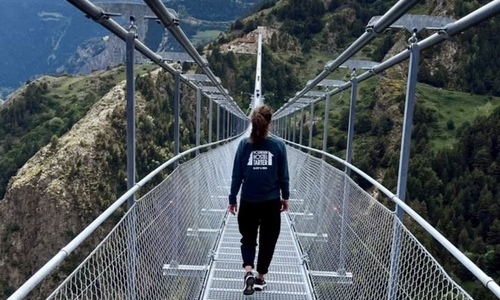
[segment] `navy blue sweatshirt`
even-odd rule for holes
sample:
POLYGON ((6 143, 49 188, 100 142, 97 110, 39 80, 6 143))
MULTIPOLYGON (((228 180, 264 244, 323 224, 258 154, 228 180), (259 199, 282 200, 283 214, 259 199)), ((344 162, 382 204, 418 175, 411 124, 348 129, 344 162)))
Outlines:
POLYGON ((242 184, 241 199, 251 202, 257 202, 280 198, 280 190, 282 199, 288 200, 290 195, 289 188, 289 178, 287 156, 285 144, 282 141, 272 137, 268 137, 267 139, 258 144, 249 143, 248 138, 243 139, 239 144, 235 157, 233 167, 231 187, 229 198, 229 204, 236 204, 236 197, 242 184))

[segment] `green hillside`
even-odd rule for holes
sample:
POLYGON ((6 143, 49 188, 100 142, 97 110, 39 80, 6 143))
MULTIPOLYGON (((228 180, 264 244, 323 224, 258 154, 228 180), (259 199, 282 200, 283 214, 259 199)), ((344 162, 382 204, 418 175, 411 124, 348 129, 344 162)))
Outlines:
MULTIPOLYGON (((10 179, 39 149, 49 143, 51 139, 59 137, 70 130, 73 125, 84 116, 94 103, 98 100, 114 86, 125 79, 125 68, 118 68, 108 71, 97 73, 91 76, 53 77, 47 76, 29 84, 19 91, 19 95, 14 97, 0 109, 0 199, 3 197, 10 179)), ((145 66, 138 69, 139 74, 151 69, 153 66, 145 66)))
MULTIPOLYGON (((449 48, 437 47, 423 53, 413 128, 411 159, 406 199, 409 204, 499 283, 500 277, 500 145, 498 134, 500 130, 500 44, 497 33, 500 23, 497 17, 446 42, 449 48), (427 63, 434 58, 438 67, 427 63)), ((256 14, 235 22, 230 30, 203 49, 212 69, 243 109, 247 110, 255 78, 255 55, 220 51, 221 45, 244 35, 262 25, 275 30, 263 50, 262 84, 267 103, 277 109, 323 69, 327 61, 333 59, 361 34, 370 16, 383 14, 393 3, 385 0, 357 1, 284 0, 265 2, 256 14)), ((57 145, 57 139, 66 133, 113 87, 125 77, 123 67, 85 77, 45 77, 24 87, 18 95, 0 108, 0 200, 4 196, 9 179, 41 148, 49 144, 57 145)), ((395 192, 398 169, 402 119, 404 107, 406 70, 404 61, 398 69, 367 80, 359 85, 354 144, 354 164, 395 192)), ((156 75, 138 76, 137 91, 144 104, 138 120, 138 173, 139 179, 172 154, 172 79, 161 72, 156 75)), ((107 172, 106 186, 98 186, 107 196, 117 194, 124 189, 124 171, 112 172, 118 165, 123 165, 125 153, 123 142, 124 135, 123 112, 123 107, 113 111, 112 126, 116 136, 112 139, 101 137, 96 147, 105 157, 103 167, 107 172)), ((476 299, 495 299, 454 260, 443 254, 444 250, 409 220, 405 220, 408 226, 450 273, 476 299)), ((344 158, 345 152, 350 91, 333 96, 328 127, 327 151, 344 158)), ((399 41, 408 39, 404 32, 395 33, 385 32, 359 54, 358 58, 380 61, 393 52, 399 41)), ((183 128, 193 128, 193 95, 189 95, 182 108, 181 143, 185 147, 195 142, 194 134, 183 128)), ((439 12, 459 18, 487 1, 455 0, 444 4, 439 12)), ((318 149, 322 146, 324 103, 319 103, 315 109, 312 145, 318 149)), ((350 70, 338 70, 329 77, 348 81, 350 70)), ((434 5, 423 4, 414 9, 420 13, 430 13, 434 5)), ((354 175, 356 181, 369 192, 373 192, 373 186, 354 175)), ((140 66, 137 70, 138 75, 147 74, 154 66, 140 66)), ((0 281, 0 295, 13 289, 0 281)), ((308 127, 304 129, 303 144, 308 144, 308 127)), ((207 39, 211 34, 196 36, 201 40, 207 39)), ((311 118, 306 111, 305 124, 311 118)))
MULTIPOLYGON (((498 282, 500 278, 500 208, 500 170, 500 143, 498 138, 500 114, 499 82, 500 74, 500 51, 497 31, 500 25, 500 19, 494 18, 452 39, 441 46, 423 52, 416 98, 407 199, 408 203, 498 282)), ((318 0, 291 0, 287 1, 270 1, 260 13, 243 20, 239 20, 227 34, 209 47, 209 61, 217 66, 218 74, 224 82, 235 90, 251 91, 251 66, 256 62, 252 56, 217 52, 218 46, 236 37, 240 37, 261 25, 276 31, 264 49, 263 60, 263 93, 274 93, 266 98, 267 103, 277 109, 305 85, 306 81, 313 78, 323 70, 325 64, 342 52, 345 47, 362 33, 370 16, 383 14, 392 3, 385 1, 327 1, 325 6, 318 0)), ((402 120, 404 108, 407 62, 403 62, 400 68, 359 84, 354 143, 354 164, 392 190, 396 191, 402 120)), ((407 225, 432 252, 458 282, 462 284, 475 299, 494 299, 493 295, 479 283, 438 245, 418 226, 407 220, 407 225)), ((329 152, 341 157, 345 156, 350 91, 346 91, 332 98, 327 146, 329 152)), ((398 41, 406 42, 409 33, 387 31, 358 54, 357 58, 380 61, 394 53, 393 47, 398 47, 398 41)), ((458 19, 487 2, 457 0, 443 6, 439 12, 458 19)), ((315 106, 312 146, 322 149, 324 104, 320 103, 315 106)), ((329 78, 348 81, 350 70, 336 70, 329 78)), ((431 14, 436 6, 423 4, 413 9, 414 13, 431 14)), ((354 179, 369 192, 373 186, 354 175, 354 179)), ((303 135, 303 144, 308 144, 308 124, 303 135)), ((304 125, 310 122, 307 108, 304 125)), ((420 38, 426 37, 430 32, 422 32, 420 38)))

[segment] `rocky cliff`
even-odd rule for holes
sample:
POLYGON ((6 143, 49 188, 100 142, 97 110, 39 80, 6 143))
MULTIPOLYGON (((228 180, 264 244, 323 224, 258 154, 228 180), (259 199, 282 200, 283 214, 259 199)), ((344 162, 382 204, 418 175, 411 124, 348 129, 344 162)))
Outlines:
MULTIPOLYGON (((89 74, 94 71, 114 67, 125 62, 125 57, 126 51, 125 42, 111 33, 107 33, 107 35, 90 39, 78 46, 75 53, 69 58, 67 62, 55 70, 59 73, 78 74, 89 74)), ((98 5, 106 12, 120 12, 123 17, 114 18, 118 22, 126 29, 130 27, 129 17, 134 16, 136 20, 134 24, 137 28, 137 36, 139 40, 145 41, 149 22, 145 17, 154 15, 145 4, 109 4, 103 3, 98 5)), ((92 25, 99 26, 97 23, 92 25)))
MULTIPOLYGON (((54 138, 24 165, 10 182, 5 198, 0 203, 0 270, 0 295, 4 296, 16 289, 53 256, 117 198, 116 190, 107 188, 111 174, 116 174, 118 170, 110 170, 106 161, 110 155, 101 146, 103 140, 114 141, 119 138, 116 130, 113 126, 113 119, 124 112, 124 82, 114 88, 95 104, 87 115, 74 125, 70 132, 59 138, 54 138)), ((90 247, 68 258, 68 263, 56 272, 52 280, 43 284, 40 289, 42 293, 53 288, 59 277, 58 272, 74 267, 90 247)), ((87 244, 91 245, 103 234, 98 232, 87 244)))

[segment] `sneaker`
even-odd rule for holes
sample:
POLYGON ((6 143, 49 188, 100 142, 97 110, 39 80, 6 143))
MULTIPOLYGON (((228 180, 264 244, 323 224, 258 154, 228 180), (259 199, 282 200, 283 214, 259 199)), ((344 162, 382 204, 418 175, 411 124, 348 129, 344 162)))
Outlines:
POLYGON ((256 278, 255 280, 254 289, 258 291, 262 291, 267 285, 266 281, 264 279, 256 278))
POLYGON ((244 295, 252 295, 254 292, 254 285, 256 280, 252 272, 247 272, 244 278, 245 286, 243 292, 244 295))

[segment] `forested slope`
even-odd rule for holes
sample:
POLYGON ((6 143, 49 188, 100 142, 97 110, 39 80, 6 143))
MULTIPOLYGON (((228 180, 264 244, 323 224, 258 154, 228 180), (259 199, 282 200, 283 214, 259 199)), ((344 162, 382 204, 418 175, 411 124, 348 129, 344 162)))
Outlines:
MULTIPOLYGON (((464 252, 496 281, 500 282, 500 220, 499 153, 500 73, 500 42, 497 34, 500 24, 500 20, 497 16, 440 45, 422 53, 412 139, 407 202, 464 252)), ((285 75, 275 71, 263 74, 263 93, 278 93, 280 97, 268 96, 266 101, 276 109, 305 85, 307 80, 316 76, 327 61, 335 58, 351 42, 360 35, 371 16, 384 14, 393 3, 389 1, 348 1, 291 0, 287 1, 268 1, 256 15, 237 21, 230 32, 208 48, 210 62, 235 61, 239 63, 227 64, 219 71, 225 81, 247 91, 252 91, 250 77, 239 73, 253 63, 253 58, 218 52, 216 47, 236 37, 240 37, 262 25, 277 31, 265 46, 263 72, 280 69, 287 70, 285 75), (281 81, 278 85, 268 84, 276 80, 281 81)), ((354 164, 395 192, 399 161, 399 150, 404 106, 407 63, 402 63, 396 68, 360 85, 355 127, 354 164)), ((470 273, 444 253, 444 249, 425 234, 419 226, 407 221, 409 226, 451 273, 477 299, 494 299, 493 295, 473 279, 470 273)), ((348 113, 348 95, 338 95, 332 99, 329 128, 328 151, 341 157, 345 156, 348 113)), ((409 32, 388 30, 360 53, 357 58, 381 61, 401 51, 407 44, 409 32)), ((411 13, 444 16, 458 19, 489 1, 456 0, 449 2, 428 1, 414 8, 411 13)), ((313 146, 321 149, 323 125, 323 105, 319 104, 315 113, 313 146)), ((332 78, 349 80, 348 70, 334 72, 332 78)), ((354 176, 361 186, 372 192, 373 188, 370 184, 354 176)), ((432 31, 419 32, 419 40, 429 35, 432 31)), ((308 144, 308 134, 303 135, 303 143, 308 144)))

